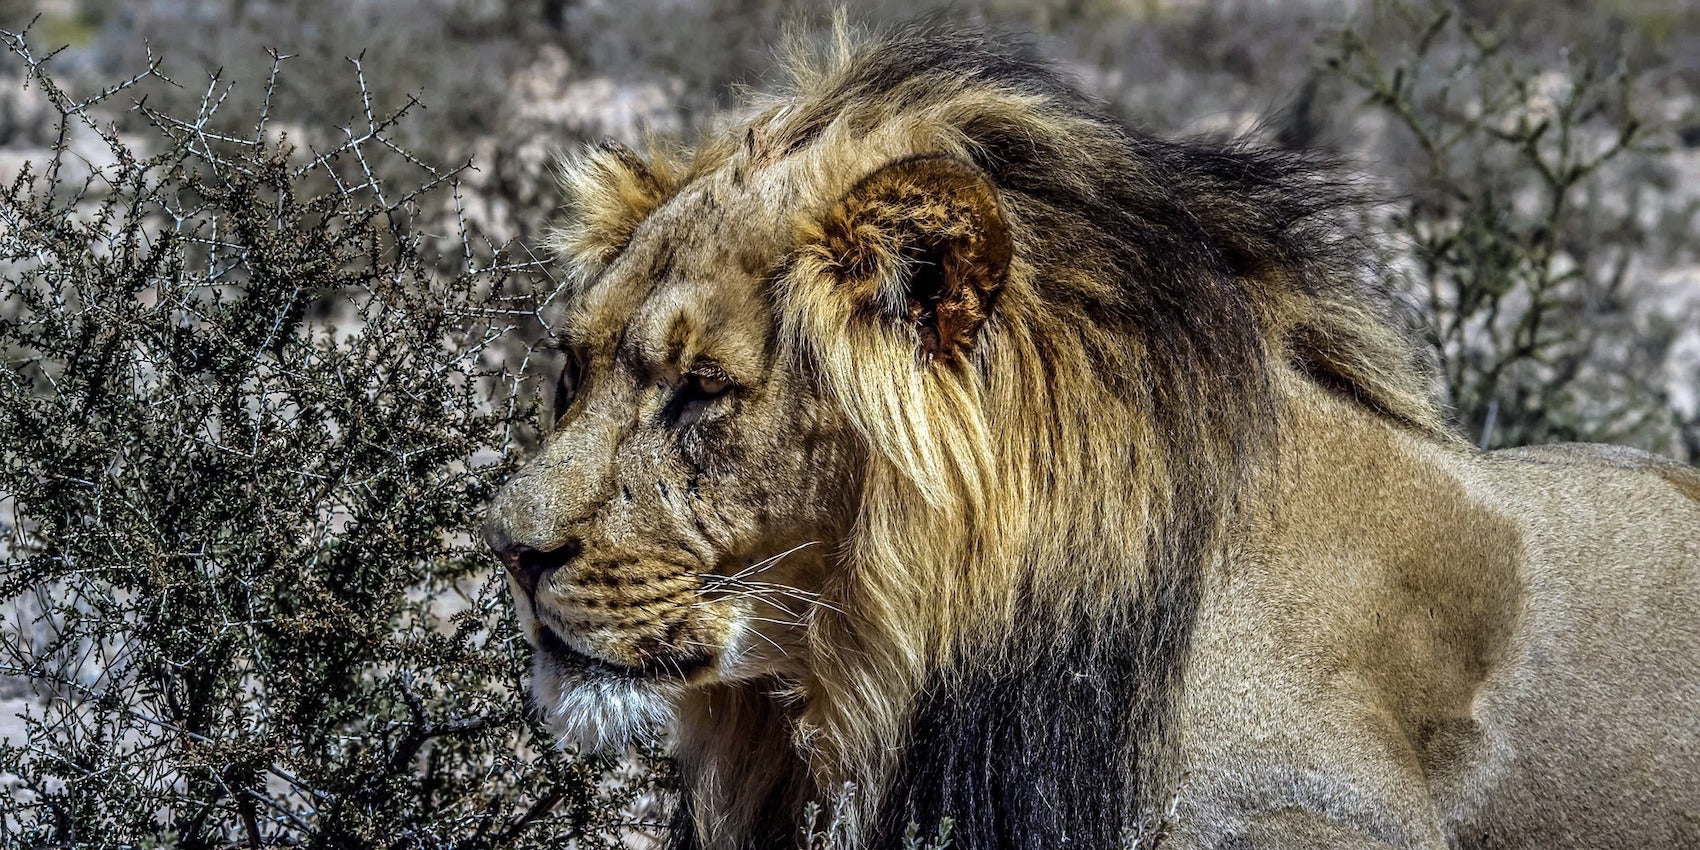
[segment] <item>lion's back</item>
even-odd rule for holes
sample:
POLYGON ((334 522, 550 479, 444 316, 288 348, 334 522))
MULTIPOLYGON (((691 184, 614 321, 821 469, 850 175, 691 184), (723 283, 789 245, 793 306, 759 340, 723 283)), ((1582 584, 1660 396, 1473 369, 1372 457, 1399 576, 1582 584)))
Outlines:
POLYGON ((1521 530, 1527 596, 1505 672, 1486 683, 1475 703, 1503 738, 1501 780, 1457 834, 1464 847, 1700 846, 1700 631, 1700 472, 1665 458, 1620 446, 1568 444, 1495 451, 1478 458, 1473 494, 1514 518, 1521 530), (1519 844, 1483 841, 1481 835, 1521 835, 1519 844))

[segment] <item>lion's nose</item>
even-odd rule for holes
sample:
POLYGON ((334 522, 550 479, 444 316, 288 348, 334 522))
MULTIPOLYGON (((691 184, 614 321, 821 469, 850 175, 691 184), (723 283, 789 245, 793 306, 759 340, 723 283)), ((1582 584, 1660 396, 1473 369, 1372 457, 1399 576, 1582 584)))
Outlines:
POLYGON ((582 546, 576 541, 570 541, 564 545, 547 551, 524 546, 513 546, 505 550, 499 550, 498 554, 509 572, 527 595, 534 595, 538 586, 547 576, 577 557, 582 546))

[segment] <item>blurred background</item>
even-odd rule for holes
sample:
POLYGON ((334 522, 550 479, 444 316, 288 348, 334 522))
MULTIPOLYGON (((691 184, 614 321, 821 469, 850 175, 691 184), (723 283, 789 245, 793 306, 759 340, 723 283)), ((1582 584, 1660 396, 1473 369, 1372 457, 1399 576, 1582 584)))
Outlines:
MULTIPOLYGON (((876 28, 924 18, 969 22, 1028 35, 1082 84, 1137 126, 1155 133, 1253 139, 1341 155, 1388 199, 1389 244, 1406 254, 1404 289, 1418 299, 1446 371, 1446 391, 1465 427, 1487 446, 1576 437, 1624 441, 1691 458, 1700 452, 1696 392, 1698 291, 1690 234, 1700 175, 1700 7, 1690 0, 1375 2, 1368 0, 1039 0, 961 0, 949 3, 865 0, 845 6, 853 23, 876 28), (1519 324, 1533 306, 1538 326, 1519 324)), ((465 220, 480 239, 533 241, 552 213, 551 157, 604 135, 631 142, 650 131, 689 139, 736 99, 737 86, 763 87, 781 31, 819 32, 840 3, 755 0, 358 0, 352 2, 3 0, 0 27, 29 30, 37 52, 64 46, 51 65, 62 80, 93 89, 131 76, 155 58, 172 85, 153 79, 109 105, 108 118, 127 130, 147 119, 127 105, 141 98, 165 113, 196 112, 211 87, 223 101, 210 124, 251 122, 278 54, 284 56, 269 100, 270 133, 297 149, 328 150, 361 115, 363 80, 372 108, 382 115, 415 98, 420 106, 390 135, 400 146, 438 163, 472 162, 462 181, 465 220)), ((0 178, 51 145, 54 128, 41 93, 13 84, 0 93, 0 178)))
MULTIPOLYGON (((821 35, 839 4, 747 0, 0 0, 0 360, 0 611, 0 844, 69 846, 646 847, 665 815, 670 771, 656 753, 591 759, 553 749, 522 701, 527 650, 515 634, 498 575, 472 538, 485 497, 530 446, 553 355, 539 343, 560 307, 560 282, 537 246, 556 209, 553 158, 604 135, 635 144, 652 132, 689 140, 738 103, 737 86, 768 86, 781 31, 821 35)), ((1700 453, 1700 7, 1694 0, 956 0, 868 0, 844 5, 852 24, 878 29, 922 18, 1020 32, 1132 125, 1156 134, 1250 140, 1340 157, 1383 201, 1364 213, 1461 430, 1484 448, 1567 439, 1625 443, 1695 462, 1700 453)))

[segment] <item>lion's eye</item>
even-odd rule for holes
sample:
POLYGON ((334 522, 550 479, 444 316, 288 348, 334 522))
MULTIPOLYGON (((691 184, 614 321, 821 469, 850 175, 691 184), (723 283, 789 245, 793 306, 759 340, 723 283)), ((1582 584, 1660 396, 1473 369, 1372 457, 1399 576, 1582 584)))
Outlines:
POLYGON ((551 407, 551 421, 556 422, 569 410, 585 377, 586 362, 581 353, 574 349, 564 349, 565 361, 556 385, 551 407))
POLYGON ((703 413, 712 402, 726 395, 732 388, 732 382, 722 374, 688 374, 663 412, 664 418, 679 428, 687 427, 700 419, 703 413))

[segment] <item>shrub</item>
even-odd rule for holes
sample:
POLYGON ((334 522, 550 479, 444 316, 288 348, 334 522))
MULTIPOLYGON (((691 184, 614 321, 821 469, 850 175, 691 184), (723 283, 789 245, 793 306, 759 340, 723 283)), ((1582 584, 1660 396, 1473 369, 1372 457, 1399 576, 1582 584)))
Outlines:
POLYGON ((658 789, 647 771, 556 751, 522 707, 526 651, 474 533, 489 488, 505 473, 533 412, 516 391, 525 350, 507 339, 553 297, 544 268, 499 246, 476 251, 464 231, 434 239, 432 227, 454 226, 460 170, 436 168, 390 141, 409 109, 367 116, 337 148, 309 155, 269 141, 264 106, 244 137, 207 130, 229 89, 214 77, 196 115, 164 115, 139 102, 132 111, 156 131, 149 139, 122 138, 95 118, 135 85, 159 78, 158 67, 81 101, 62 89, 20 34, 4 34, 5 45, 58 115, 52 156, 30 163, 0 194, 0 257, 7 287, 0 315, 0 495, 5 497, 0 595, 12 615, 0 633, 0 674, 27 697, 23 732, 0 747, 8 789, 0 836, 4 846, 182 846, 449 847, 614 846, 658 789), (378 167, 411 167, 413 182, 375 179, 378 167))
POLYGON ((1654 284, 1660 271, 1689 258, 1696 205, 1668 192, 1680 178, 1665 146, 1672 134, 1650 121, 1638 76, 1624 57, 1562 55, 1543 63, 1513 49, 1504 33, 1473 22, 1447 4, 1382 3, 1362 26, 1343 29, 1326 44, 1324 66, 1363 96, 1364 116, 1385 119, 1380 157, 1397 164, 1388 175, 1401 192, 1385 223, 1440 367, 1444 392, 1460 423, 1486 448, 1567 440, 1626 443, 1693 459, 1683 433, 1700 421, 1700 411, 1684 413, 1668 397, 1674 347, 1685 330, 1654 284))

